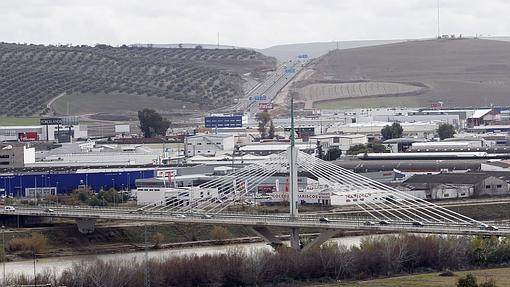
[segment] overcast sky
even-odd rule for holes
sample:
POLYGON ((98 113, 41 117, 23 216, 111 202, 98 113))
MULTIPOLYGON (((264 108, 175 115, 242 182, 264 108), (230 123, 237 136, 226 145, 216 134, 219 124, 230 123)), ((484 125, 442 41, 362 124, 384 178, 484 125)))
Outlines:
MULTIPOLYGON (((434 37, 437 33, 437 0, 79 0, 0 0, 0 42, 82 44, 108 43, 112 45, 138 43, 217 43, 217 32, 220 32, 220 44, 259 48, 288 43, 381 39, 405 39, 434 37)), ((473 35, 478 34, 506 36, 510 35, 510 0, 441 0, 441 34, 454 34, 473 35)))

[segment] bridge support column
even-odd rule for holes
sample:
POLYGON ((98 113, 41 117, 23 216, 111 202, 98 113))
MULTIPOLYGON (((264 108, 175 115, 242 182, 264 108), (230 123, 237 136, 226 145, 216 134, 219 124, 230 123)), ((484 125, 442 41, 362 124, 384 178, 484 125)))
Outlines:
POLYGON ((296 250, 300 250, 301 248, 300 243, 299 228, 293 228, 291 229, 290 238, 290 247, 296 250))
POLYGON ((260 237, 268 244, 274 247, 277 247, 283 245, 283 243, 279 238, 275 237, 272 233, 267 227, 263 226, 252 226, 254 227, 249 227, 256 235, 260 237))
POLYGON ((80 233, 85 234, 90 234, 94 232, 95 230, 95 226, 96 220, 94 219, 76 219, 77 226, 80 233))
POLYGON ((336 235, 336 234, 340 231, 332 229, 328 229, 330 230, 325 230, 320 233, 316 238, 307 244, 303 247, 302 252, 306 252, 312 248, 317 247, 321 245, 329 239, 336 235))

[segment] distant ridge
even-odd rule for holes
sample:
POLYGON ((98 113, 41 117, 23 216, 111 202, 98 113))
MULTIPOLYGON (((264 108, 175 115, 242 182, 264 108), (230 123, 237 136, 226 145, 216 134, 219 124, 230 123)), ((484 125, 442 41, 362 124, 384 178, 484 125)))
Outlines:
POLYGON ((361 40, 357 41, 339 41, 323 42, 301 43, 277 45, 262 49, 256 49, 260 52, 265 55, 277 58, 278 60, 283 61, 295 58, 298 54, 306 54, 311 58, 316 58, 336 49, 347 49, 380 45, 403 42, 407 40, 361 40))

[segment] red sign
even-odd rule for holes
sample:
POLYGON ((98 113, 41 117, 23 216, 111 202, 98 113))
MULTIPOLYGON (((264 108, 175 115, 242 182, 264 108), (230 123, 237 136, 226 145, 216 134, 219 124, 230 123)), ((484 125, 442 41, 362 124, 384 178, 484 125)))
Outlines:
POLYGON ((273 103, 259 103, 258 105, 260 110, 268 110, 273 109, 273 103))
POLYGON ((443 102, 435 102, 431 104, 431 108, 436 109, 442 108, 443 106, 443 102))
POLYGON ((22 133, 18 133, 18 140, 21 141, 37 141, 38 139, 38 133, 36 132, 26 132, 22 133))

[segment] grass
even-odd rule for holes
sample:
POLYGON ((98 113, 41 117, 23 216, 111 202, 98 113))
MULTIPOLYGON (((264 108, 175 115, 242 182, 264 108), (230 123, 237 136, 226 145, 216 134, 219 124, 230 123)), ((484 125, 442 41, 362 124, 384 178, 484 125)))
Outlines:
POLYGON ((330 100, 314 102, 314 107, 321 109, 331 109, 354 108, 372 108, 401 107, 416 107, 420 106, 419 100, 419 96, 401 96, 399 97, 391 96, 384 97, 366 98, 362 98, 354 99, 356 98, 330 100))
POLYGON ((442 277, 437 273, 414 275, 366 281, 361 281, 350 283, 340 283, 321 285, 312 285, 315 287, 335 287, 339 286, 344 287, 357 287, 361 286, 366 287, 454 287, 459 277, 464 277, 468 272, 476 276, 479 283, 485 282, 486 279, 494 278, 496 281, 497 286, 510 286, 510 268, 498 268, 496 269, 489 269, 469 271, 459 272, 455 272, 456 276, 450 277, 442 277))
POLYGON ((510 219, 510 203, 497 203, 493 204, 487 204, 468 206, 446 206, 446 208, 472 218, 479 220, 503 220, 510 219))
POLYGON ((164 110, 181 110, 185 105, 187 109, 195 109, 196 105, 191 104, 172 99, 168 99, 160 97, 153 97, 115 92, 106 94, 102 93, 76 93, 63 96, 58 99, 52 104, 51 108, 59 114, 84 114, 102 112, 109 113, 129 111, 135 112, 144 108, 149 108, 161 111, 164 110))
POLYGON ((39 118, 37 117, 0 117, 0 126, 22 126, 39 125, 39 118))

